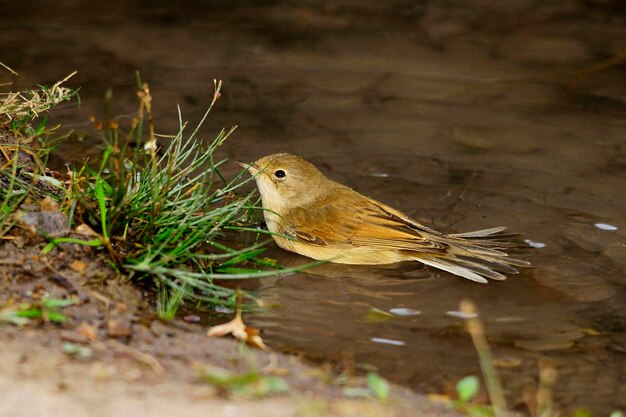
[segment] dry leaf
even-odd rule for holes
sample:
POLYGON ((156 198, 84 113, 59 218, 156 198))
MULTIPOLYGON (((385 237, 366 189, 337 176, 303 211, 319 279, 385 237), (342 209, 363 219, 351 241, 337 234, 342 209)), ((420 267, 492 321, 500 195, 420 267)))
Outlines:
POLYGON ((226 323, 219 325, 213 326, 208 330, 207 335, 211 337, 221 337, 226 335, 231 334, 239 340, 247 340, 246 326, 241 318, 241 314, 237 313, 234 319, 226 323))
POLYGON ((250 345, 262 349, 267 350, 267 346, 264 343, 261 337, 258 329, 251 327, 246 326, 245 329, 247 336, 246 342, 250 345))
POLYGON ((255 328, 246 326, 242 319, 241 306, 241 295, 238 296, 236 314, 234 319, 226 323, 211 327, 206 334, 211 337, 221 337, 231 333, 238 340, 243 341, 252 346, 265 350, 267 347, 259 334, 259 330, 255 328))

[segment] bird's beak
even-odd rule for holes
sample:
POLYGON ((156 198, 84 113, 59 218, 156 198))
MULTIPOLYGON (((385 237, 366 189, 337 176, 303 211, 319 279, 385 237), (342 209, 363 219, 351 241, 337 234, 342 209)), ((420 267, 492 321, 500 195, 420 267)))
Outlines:
POLYGON ((239 165, 245 169, 247 169, 249 173, 253 176, 255 176, 259 171, 259 170, 255 165, 254 163, 250 164, 241 162, 235 162, 239 165))

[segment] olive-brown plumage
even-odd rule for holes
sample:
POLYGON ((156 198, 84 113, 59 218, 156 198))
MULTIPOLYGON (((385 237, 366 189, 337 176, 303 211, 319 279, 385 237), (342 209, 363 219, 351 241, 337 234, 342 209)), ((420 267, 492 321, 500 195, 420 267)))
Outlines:
POLYGON ((364 196, 350 188, 328 179, 314 166, 300 157, 284 153, 266 156, 251 164, 241 164, 254 176, 261 195, 266 223, 276 242, 281 248, 315 259, 350 264, 384 264, 413 260, 441 269, 477 282, 487 282, 486 278, 500 280, 505 279, 504 273, 516 273, 514 266, 529 266, 528 262, 510 258, 504 250, 514 246, 509 240, 509 235, 502 234, 504 227, 495 228, 466 233, 447 235, 422 225, 400 212, 382 203, 364 196))

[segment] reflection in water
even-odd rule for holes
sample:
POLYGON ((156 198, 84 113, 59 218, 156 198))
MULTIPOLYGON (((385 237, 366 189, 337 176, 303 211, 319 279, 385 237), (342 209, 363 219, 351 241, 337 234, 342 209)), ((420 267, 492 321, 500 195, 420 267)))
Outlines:
MULTIPOLYGON (((99 114, 104 90, 114 86, 114 110, 122 115, 134 111, 133 72, 137 67, 151 84, 158 132, 171 133, 178 124, 175 104, 180 104, 185 118, 194 121, 204 112, 214 77, 224 79, 223 98, 203 134, 210 139, 221 126, 240 125, 222 151, 234 160, 250 161, 279 150, 305 156, 331 177, 447 233, 506 225, 533 246, 527 254, 535 267, 505 281, 479 285, 413 263, 374 268, 327 264, 308 272, 260 282, 260 296, 277 307, 249 318, 270 345, 345 364, 374 364, 384 376, 421 390, 444 390, 463 376, 480 372, 472 344, 463 330, 463 319, 452 314, 464 297, 477 303, 509 397, 518 401, 525 378, 536 378, 538 360, 548 360, 560 372, 554 394, 561 406, 589 406, 598 416, 626 406, 626 201, 625 80, 623 42, 626 37, 626 18, 620 1, 526 0, 512 2, 456 1, 368 1, 319 4, 315 1, 243 2, 235 8, 228 2, 191 2, 185 7, 162 1, 147 9, 141 2, 114 0, 78 9, 70 0, 59 0, 42 20, 40 2, 2 2, 3 27, 0 33, 0 57, 22 76, 13 80, 19 88, 54 81, 78 69, 74 84, 81 86, 82 109, 67 108, 55 119, 68 127, 83 129, 89 113, 99 114)), ((58 165, 95 155, 96 136, 61 146, 52 162, 58 165)), ((285 264, 308 262, 276 249, 269 254, 285 264)), ((225 175, 234 175, 239 167, 225 165, 225 175)))

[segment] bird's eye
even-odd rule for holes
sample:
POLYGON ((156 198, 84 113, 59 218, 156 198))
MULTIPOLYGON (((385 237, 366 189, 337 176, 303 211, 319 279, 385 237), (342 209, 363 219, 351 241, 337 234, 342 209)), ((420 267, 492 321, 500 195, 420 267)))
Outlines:
POLYGON ((286 175, 285 171, 283 170, 277 170, 274 172, 274 176, 281 179, 285 177, 286 175))

